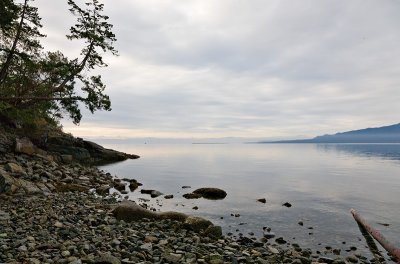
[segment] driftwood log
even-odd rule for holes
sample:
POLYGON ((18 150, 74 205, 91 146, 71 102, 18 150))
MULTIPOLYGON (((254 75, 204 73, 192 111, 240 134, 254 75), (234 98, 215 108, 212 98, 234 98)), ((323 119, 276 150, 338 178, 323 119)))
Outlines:
POLYGON ((393 245, 378 231, 372 227, 367 223, 365 219, 363 219, 360 215, 355 209, 351 209, 350 211, 357 222, 360 225, 371 234, 371 236, 377 240, 388 253, 396 259, 397 263, 399 263, 400 264, 400 248, 397 248, 393 245))

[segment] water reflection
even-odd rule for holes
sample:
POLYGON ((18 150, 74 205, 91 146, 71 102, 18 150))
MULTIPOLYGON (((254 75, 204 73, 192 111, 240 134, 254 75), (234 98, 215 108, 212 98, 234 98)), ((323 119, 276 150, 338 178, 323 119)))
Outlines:
POLYGON ((400 144, 318 144, 317 149, 321 151, 332 152, 347 153, 353 155, 364 157, 373 158, 380 158, 390 160, 400 160, 400 144))
MULTIPOLYGON (((349 211, 353 207, 359 210, 366 219, 370 219, 373 224, 378 222, 389 223, 389 226, 377 226, 393 243, 400 244, 400 204, 399 200, 400 186, 400 145, 370 144, 269 144, 183 145, 132 145, 120 150, 141 155, 141 159, 105 166, 104 169, 121 178, 134 178, 143 183, 145 189, 155 189, 167 194, 173 194, 175 199, 167 200, 161 199, 157 200, 141 194, 139 190, 129 194, 130 199, 148 198, 155 207, 163 211, 174 210, 207 217, 218 225, 222 225, 225 232, 252 232, 261 235, 263 226, 271 226, 277 235, 290 238, 304 246, 320 249, 327 244, 318 245, 322 242, 340 249, 344 252, 352 245, 356 246, 361 252, 365 252, 365 241, 359 239, 361 234, 349 211), (222 201, 212 201, 201 199, 195 201, 183 199, 182 194, 201 187, 217 187, 225 190, 229 195, 222 201), (281 205, 286 202, 292 203, 294 207, 286 208, 281 205), (266 198, 267 204, 257 202, 258 198, 266 198), (183 185, 192 186, 192 190, 182 190, 183 185), (297 224, 301 220, 306 225, 302 228, 297 224), (242 215, 238 218, 232 217, 232 213, 242 215), (195 206, 200 209, 194 211, 195 206), (348 241, 344 246, 343 241, 348 241)), ((114 149, 118 146, 106 146, 114 149)))

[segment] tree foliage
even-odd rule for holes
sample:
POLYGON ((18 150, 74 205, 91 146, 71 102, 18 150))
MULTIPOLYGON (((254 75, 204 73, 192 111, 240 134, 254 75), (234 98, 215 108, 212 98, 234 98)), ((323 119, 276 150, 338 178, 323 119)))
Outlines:
POLYGON ((110 98, 104 93, 105 86, 99 75, 89 74, 99 67, 106 67, 107 65, 103 60, 103 54, 107 52, 118 55, 112 44, 117 40, 112 31, 112 25, 108 23, 108 16, 103 14, 103 5, 97 0, 91 0, 82 7, 72 0, 68 0, 69 10, 76 19, 76 24, 71 27, 68 35, 66 36, 69 40, 84 44, 78 57, 71 59, 67 57, 60 51, 45 51, 39 40, 45 37, 41 32, 42 24, 37 8, 32 5, 33 0, 26 0, 22 3, 17 3, 13 0, 1 0, 0 5, 0 27, 1 31, 0 40, 0 101, 3 106, 0 111, 6 111, 7 107, 27 110, 60 119, 66 113, 71 117, 74 123, 79 123, 82 117, 80 107, 85 105, 92 113, 98 110, 111 110, 110 98))

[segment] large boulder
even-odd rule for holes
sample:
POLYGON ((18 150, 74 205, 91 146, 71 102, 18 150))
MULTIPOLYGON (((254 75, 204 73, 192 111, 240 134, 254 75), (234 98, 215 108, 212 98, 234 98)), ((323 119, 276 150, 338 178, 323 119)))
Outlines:
POLYGON ((200 188, 193 191, 194 194, 198 194, 202 196, 203 198, 216 200, 220 199, 224 199, 227 195, 227 194, 224 190, 216 188, 206 187, 208 188, 200 188))
POLYGON ((159 219, 160 217, 157 213, 147 210, 143 208, 135 203, 131 202, 123 202, 117 207, 113 210, 113 213, 117 220, 123 220, 127 222, 137 221, 143 219, 143 218, 152 219, 159 219))
POLYGON ((213 225, 211 221, 205 219, 200 217, 190 216, 188 216, 185 221, 184 224, 184 226, 196 232, 200 232, 201 230, 205 230, 209 227, 213 225))
POLYGON ((127 222, 139 221, 145 218, 154 220, 167 219, 178 221, 182 223, 184 227, 196 231, 194 232, 199 232, 207 230, 209 228, 206 235, 210 235, 210 237, 217 237, 219 233, 219 228, 214 229, 209 227, 214 226, 211 221, 205 219, 200 217, 190 216, 182 213, 176 212, 165 212, 159 213, 147 210, 143 208, 135 203, 128 201, 124 201, 112 211, 117 220, 123 220, 127 222))

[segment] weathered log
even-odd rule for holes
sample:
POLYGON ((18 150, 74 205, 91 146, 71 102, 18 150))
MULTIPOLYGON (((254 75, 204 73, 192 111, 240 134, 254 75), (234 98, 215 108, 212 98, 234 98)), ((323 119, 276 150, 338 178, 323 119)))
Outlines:
POLYGON ((363 219, 360 215, 355 209, 351 209, 350 211, 357 222, 358 223, 366 230, 372 235, 372 237, 376 239, 388 253, 394 257, 399 264, 400 264, 400 248, 397 248, 393 245, 378 231, 372 227, 367 223, 365 219, 363 219))

